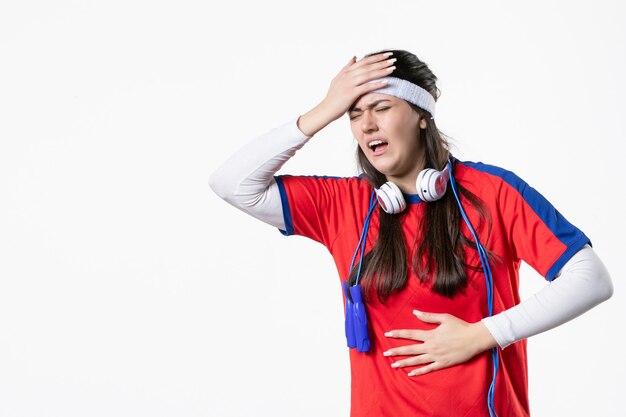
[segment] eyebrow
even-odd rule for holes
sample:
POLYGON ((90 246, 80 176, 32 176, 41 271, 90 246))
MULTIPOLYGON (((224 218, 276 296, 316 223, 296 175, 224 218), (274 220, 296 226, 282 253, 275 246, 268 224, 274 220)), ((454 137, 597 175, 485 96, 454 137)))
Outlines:
MULTIPOLYGON (((373 102, 366 107, 371 109, 381 102, 386 101, 392 101, 387 99, 386 99, 382 99, 373 102)), ((353 107, 349 109, 349 112, 359 111, 363 111, 359 108, 357 107, 353 107)))

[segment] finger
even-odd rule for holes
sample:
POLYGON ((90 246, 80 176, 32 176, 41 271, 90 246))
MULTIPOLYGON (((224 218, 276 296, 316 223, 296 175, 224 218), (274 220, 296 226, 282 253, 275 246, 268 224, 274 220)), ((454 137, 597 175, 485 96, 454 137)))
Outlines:
POLYGON ((440 369, 439 365, 437 362, 433 362, 423 367, 413 370, 406 375, 410 376, 414 376, 423 375, 436 370, 440 369))
POLYGON ((379 88, 383 87, 386 83, 381 81, 375 82, 369 82, 377 79, 382 78, 390 75, 397 68, 393 64, 397 61, 394 57, 389 59, 384 59, 381 61, 375 61, 366 65, 359 65, 360 61, 348 68, 342 69, 351 84, 357 88, 357 92, 360 96, 379 88))
POLYGON ((394 71, 396 67, 394 64, 396 61, 395 57, 372 63, 368 65, 357 67, 356 64, 347 70, 351 78, 357 82, 357 85, 372 79, 382 77, 387 75, 394 71))
POLYGON ((392 56, 390 57, 384 57, 381 59, 369 63, 358 65, 354 65, 350 71, 355 75, 360 75, 367 72, 384 69, 394 64, 398 60, 392 56))
POLYGON ((353 78, 356 86, 367 86, 369 87, 367 83, 372 80, 385 77, 390 75, 397 68, 394 66, 390 66, 392 64, 385 64, 389 66, 385 67, 386 68, 372 70, 370 69, 365 70, 358 74, 354 74, 353 78))
POLYGON ((386 60, 386 59, 390 58, 392 53, 388 52, 390 53, 383 53, 370 56, 362 58, 361 60, 358 60, 354 66, 355 69, 358 68, 382 61, 386 60))
POLYGON ((423 341, 427 340, 428 331, 420 330, 412 329, 414 330, 401 329, 403 330, 393 330, 385 333, 384 335, 388 337, 395 338, 409 339, 419 341, 423 341))
POLYGON ((355 65, 344 67, 341 71, 344 75, 350 84, 356 88, 359 95, 366 94, 372 90, 380 88, 386 84, 386 82, 379 81, 370 83, 370 81, 388 76, 396 69, 396 68, 391 61, 387 60, 377 64, 376 68, 368 67, 355 68, 355 65))
MULTIPOLYGON (((388 85, 388 80, 384 80, 376 81, 369 80, 361 85, 355 87, 355 91, 356 91, 359 97, 360 97, 366 94, 382 88, 388 85)), ((384 78, 382 77, 374 77, 374 79, 379 78, 384 78)))
POLYGON ((420 343, 422 344, 409 345, 396 348, 390 349, 382 353, 385 356, 411 355, 426 354, 426 348, 424 347, 424 343, 420 343))
POLYGON ((355 89, 359 97, 376 90, 384 87, 388 84, 388 80, 382 78, 389 76, 395 68, 393 66, 391 70, 383 70, 377 71, 361 77, 357 80, 355 85, 355 89))
POLYGON ((433 363, 434 358, 427 354, 417 356, 397 361, 391 364, 391 368, 400 368, 410 366, 414 366, 433 363))
POLYGON ((413 310, 413 313, 421 320, 428 323, 441 323, 446 320, 449 316, 449 314, 443 313, 430 313, 422 312, 417 310, 413 310))
POLYGON ((348 62, 342 69, 345 69, 349 67, 349 66, 355 62, 356 62, 356 56, 353 56, 348 62))

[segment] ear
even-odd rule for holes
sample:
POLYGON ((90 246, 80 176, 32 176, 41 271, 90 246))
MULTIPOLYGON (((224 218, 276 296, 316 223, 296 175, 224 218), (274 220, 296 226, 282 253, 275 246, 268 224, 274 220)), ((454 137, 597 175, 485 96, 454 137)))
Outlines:
POLYGON ((419 122, 420 129, 426 129, 427 125, 427 122, 425 118, 421 118, 419 122))

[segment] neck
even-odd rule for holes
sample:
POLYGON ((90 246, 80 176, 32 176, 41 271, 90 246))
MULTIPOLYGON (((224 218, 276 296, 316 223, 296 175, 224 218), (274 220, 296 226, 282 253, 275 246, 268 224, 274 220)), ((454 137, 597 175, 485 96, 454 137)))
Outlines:
POLYGON ((417 175, 410 177, 407 176, 403 177, 397 177, 387 176, 387 180, 392 182, 398 186, 403 193, 408 194, 417 194, 416 183, 417 175))
POLYGON ((391 175, 386 175, 387 180, 391 181, 397 185, 403 193, 408 194, 416 194, 417 192, 416 183, 417 177, 424 168, 425 164, 424 158, 422 155, 419 160, 410 171, 404 174, 395 176, 391 175))

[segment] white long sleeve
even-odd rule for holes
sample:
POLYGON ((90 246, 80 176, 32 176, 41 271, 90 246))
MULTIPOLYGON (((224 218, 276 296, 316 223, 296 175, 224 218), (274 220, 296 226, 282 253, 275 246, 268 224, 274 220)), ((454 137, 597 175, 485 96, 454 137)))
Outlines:
POLYGON ((586 245, 578 252, 563 266, 560 276, 532 296, 513 307, 498 314, 481 320, 502 349, 515 342, 540 333, 558 326, 574 318, 611 297, 613 293, 613 286, 609 273, 595 252, 589 245, 586 245))
POLYGON ((216 194, 229 203, 256 218, 281 230, 285 229, 282 207, 279 190, 273 176, 311 137, 304 134, 297 126, 298 117, 255 138, 224 162, 210 177, 209 184, 216 194))

